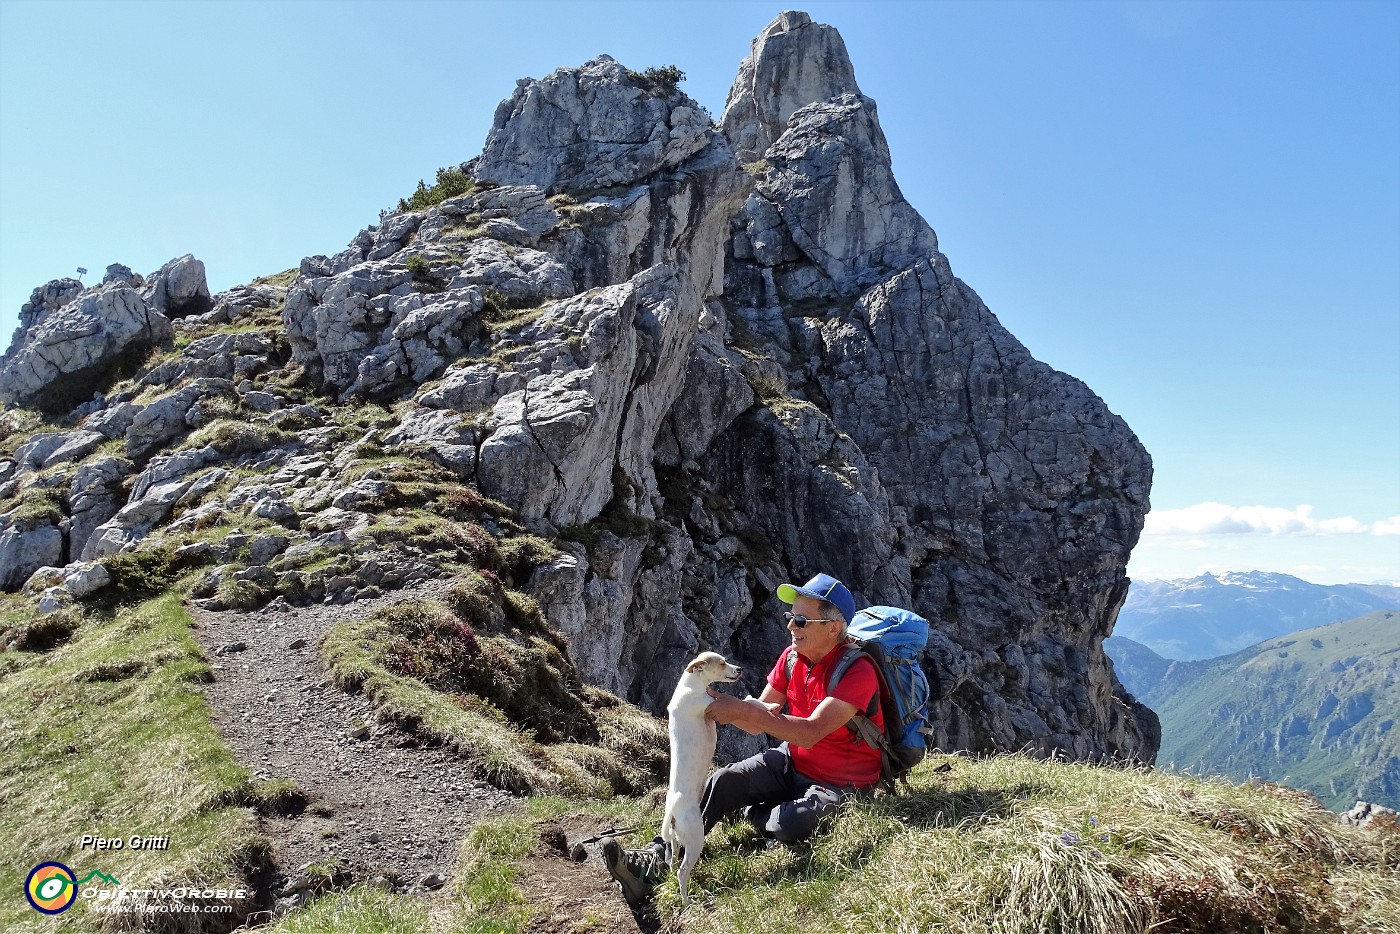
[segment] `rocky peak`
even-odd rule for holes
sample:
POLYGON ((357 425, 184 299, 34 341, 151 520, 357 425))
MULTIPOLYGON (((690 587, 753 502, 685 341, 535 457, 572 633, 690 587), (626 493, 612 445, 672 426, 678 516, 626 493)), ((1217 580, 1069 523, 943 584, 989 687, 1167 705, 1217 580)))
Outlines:
POLYGON ((671 84, 626 69, 609 56, 599 56, 579 68, 562 68, 540 80, 522 79, 513 95, 498 107, 482 153, 472 172, 477 179, 499 185, 534 185, 549 193, 589 191, 636 184, 660 171, 675 168, 722 139, 701 107, 671 84))
POLYGON ((779 14, 752 42, 750 55, 744 59, 726 101, 721 127, 740 161, 746 164, 758 160, 786 129, 790 118, 801 107, 845 94, 860 94, 845 44, 837 30, 829 25, 813 23, 805 12, 787 11, 779 14))
POLYGON ((68 414, 79 430, 35 434, 0 470, 0 586, 32 578, 38 566, 103 557, 225 520, 278 524, 258 551, 304 557, 322 546, 346 550, 337 573, 237 563, 243 544, 190 542, 189 560, 218 561, 200 591, 335 601, 472 561, 527 588, 568 643, 582 677, 656 712, 663 709, 678 670, 699 650, 711 648, 762 672, 786 640, 775 585, 822 570, 846 580, 861 602, 907 604, 935 622, 925 662, 935 681, 935 743, 945 749, 1033 748, 1077 757, 1152 758, 1159 741, 1155 716, 1123 692, 1102 649, 1128 588, 1124 569, 1146 513, 1152 462, 1128 426, 1082 383, 1035 360, 951 268, 931 228, 901 196, 873 101, 861 95, 839 34, 799 13, 784 13, 757 40, 740 70, 720 129, 677 87, 674 69, 633 72, 607 57, 520 82, 498 109, 482 153, 435 205, 398 211, 355 235, 340 254, 305 258, 286 290, 255 285, 217 295, 203 314, 202 269, 186 256, 140 282, 121 272, 97 290, 54 283, 35 295, 26 338, 3 365, 3 397, 26 404, 65 380, 80 385, 129 318, 136 347, 177 330, 191 337, 117 391, 68 414), (511 517, 487 527, 465 518, 482 496, 505 505, 511 517), (44 475, 49 495, 22 501, 21 491, 44 475))

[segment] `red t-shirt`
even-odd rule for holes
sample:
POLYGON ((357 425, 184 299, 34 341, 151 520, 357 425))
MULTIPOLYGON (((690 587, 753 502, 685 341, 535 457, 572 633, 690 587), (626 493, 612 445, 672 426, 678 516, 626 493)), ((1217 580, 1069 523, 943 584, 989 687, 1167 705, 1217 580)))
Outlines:
MULTIPOLYGON (((832 785, 865 788, 877 784, 881 776, 881 751, 858 740, 852 730, 843 724, 808 749, 789 743, 789 749, 795 768, 804 775, 832 785)), ((814 665, 790 648, 781 654, 767 681, 774 689, 787 695, 789 714, 798 717, 808 717, 826 697, 828 676, 843 654, 844 646, 839 646, 814 665), (786 673, 786 658, 791 653, 796 656, 790 683, 786 673)), ((844 674, 831 695, 854 706, 864 715, 879 687, 873 662, 862 656, 844 674)), ((883 730, 883 716, 877 703, 872 719, 876 727, 883 730)))

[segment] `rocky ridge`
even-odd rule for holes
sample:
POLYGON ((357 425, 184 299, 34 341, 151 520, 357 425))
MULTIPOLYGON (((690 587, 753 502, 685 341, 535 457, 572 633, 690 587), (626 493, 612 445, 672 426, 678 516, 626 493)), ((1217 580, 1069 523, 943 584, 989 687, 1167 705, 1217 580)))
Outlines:
POLYGON ((630 72, 607 56, 522 83, 500 107, 464 193, 382 219, 337 255, 309 257, 290 275, 209 296, 198 261, 186 256, 146 280, 118 269, 96 288, 64 279, 36 289, 0 374, 15 441, 0 471, 0 587, 28 590, 49 609, 117 587, 158 550, 166 567, 206 567, 197 595, 209 611, 285 603, 347 602, 476 565, 532 592, 588 681, 659 712, 682 663, 707 647, 763 672, 785 640, 773 587, 824 569, 850 582, 861 601, 912 605, 936 624, 925 662, 935 684, 936 744, 946 749, 1030 748, 1080 757, 1151 760, 1160 741, 1155 716, 1124 692, 1101 648, 1128 590, 1124 569, 1147 509, 1152 463, 1132 432, 1084 384, 1035 360, 952 271, 931 229, 898 191, 874 102, 862 95, 838 33, 789 11, 756 38, 718 124, 662 75, 630 72), (551 544, 527 561, 508 542, 531 536, 551 544))

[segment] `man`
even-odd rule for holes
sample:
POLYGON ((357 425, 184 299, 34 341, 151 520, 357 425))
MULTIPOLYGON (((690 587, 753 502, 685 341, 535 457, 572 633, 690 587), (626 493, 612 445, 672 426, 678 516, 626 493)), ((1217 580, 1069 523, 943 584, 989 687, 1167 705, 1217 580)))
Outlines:
MULTIPOLYGON (((845 627, 855 614, 854 598, 840 580, 820 573, 802 586, 780 585, 776 595, 793 609, 785 615, 791 642, 768 675, 761 701, 786 705, 787 713, 768 711, 734 697, 711 691, 713 699, 705 715, 718 723, 732 724, 752 734, 767 733, 783 744, 716 771, 706 783, 700 808, 706 832, 724 817, 742 810, 763 836, 791 843, 811 836, 821 818, 834 812, 846 795, 873 788, 881 778, 881 750, 859 741, 847 724, 855 714, 869 712, 877 728, 883 729, 883 718, 874 699, 879 685, 872 661, 859 657, 828 696, 827 679, 848 641, 845 627), (790 652, 795 654, 789 678, 787 660, 790 652)), ((646 899, 665 874, 664 845, 659 837, 646 849, 624 852, 614 840, 603 845, 604 861, 633 906, 646 899)))

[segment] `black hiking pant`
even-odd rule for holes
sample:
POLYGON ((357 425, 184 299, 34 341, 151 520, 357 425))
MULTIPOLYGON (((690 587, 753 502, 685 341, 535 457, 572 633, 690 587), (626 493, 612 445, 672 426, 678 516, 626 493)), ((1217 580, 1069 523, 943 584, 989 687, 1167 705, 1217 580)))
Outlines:
POLYGON ((811 836, 822 818, 836 811, 844 799, 856 791, 819 782, 796 771, 785 743, 715 771, 708 779, 702 797, 701 812, 706 832, 726 816, 745 809, 747 818, 764 836, 786 842, 795 842, 811 836))

